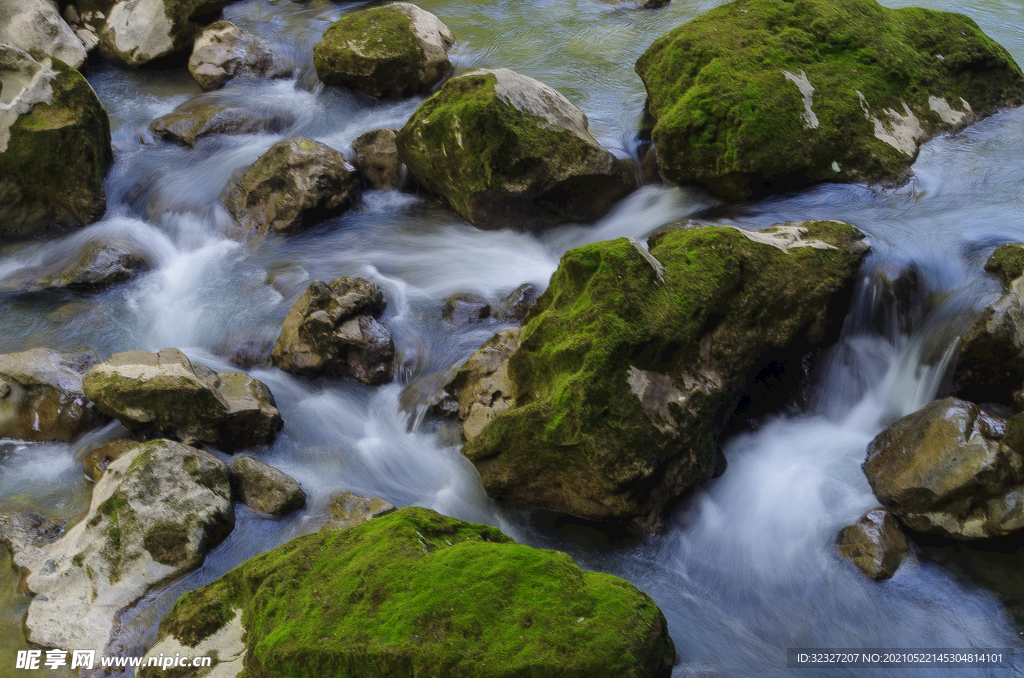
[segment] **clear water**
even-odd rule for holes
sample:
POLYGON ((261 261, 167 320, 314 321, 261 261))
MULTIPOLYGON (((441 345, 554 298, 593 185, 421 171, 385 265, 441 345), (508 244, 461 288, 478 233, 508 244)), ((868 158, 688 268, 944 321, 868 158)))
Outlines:
MULTIPOLYGON (((401 127, 420 100, 384 105, 339 91, 308 88, 309 49, 330 22, 359 3, 245 1, 227 7, 226 18, 273 41, 295 70, 296 79, 233 85, 217 95, 261 114, 288 114, 295 123, 282 133, 204 139, 192 150, 153 140, 148 123, 200 91, 186 72, 131 71, 101 65, 88 76, 111 115, 117 159, 107 180, 110 211, 97 225, 48 239, 0 242, 0 276, 67 258, 93 237, 118 236, 145 252, 153 269, 135 281, 97 294, 58 293, 6 295, 0 304, 0 351, 89 346, 102 353, 173 346, 220 370, 235 347, 274 340, 291 303, 312 280, 356 274, 382 285, 390 302, 384 320, 395 336, 402 370, 397 383, 377 388, 327 380, 307 381, 270 369, 251 372, 271 387, 287 424, 281 437, 259 457, 296 478, 310 494, 310 507, 296 516, 273 520, 239 507, 236 528, 197 571, 147 597, 125 615, 110 652, 141 655, 153 642, 158 619, 182 592, 210 581, 242 561, 313 528, 331 493, 347 490, 497 525, 523 543, 568 551, 582 566, 624 576, 648 592, 665 612, 680 656, 676 676, 892 676, 896 671, 785 669, 786 647, 1006 647, 1018 644, 1017 629, 1002 599, 929 556, 905 564, 889 582, 872 583, 837 558, 832 545, 837 531, 875 503, 860 467, 866 445, 887 423, 924 405, 941 389, 949 347, 972 312, 998 295, 980 266, 997 244, 1024 239, 1024 110, 1003 112, 960 134, 937 139, 923 147, 910 185, 885 191, 859 186, 824 186, 799 194, 725 209, 697 190, 647 186, 594 226, 566 226, 540 236, 476 230, 424 196, 369 191, 356 209, 300 235, 248 243, 216 200, 229 177, 282 138, 302 134, 348 152, 356 135, 379 126, 401 127), (697 214, 750 229, 790 220, 830 218, 848 221, 866 232, 874 249, 841 343, 820 364, 811 411, 779 415, 724 442, 729 469, 686 501, 670 516, 668 533, 641 543, 607 536, 585 524, 536 511, 498 506, 486 497, 474 468, 451 443, 412 415, 449 365, 462 360, 502 326, 493 323, 454 329, 440 322, 444 297, 474 291, 494 300, 527 281, 544 286, 565 249, 622 235, 641 238, 667 223, 697 214), (913 264, 927 287, 926 312, 908 332, 878 332, 865 321, 883 303, 866 283, 873 269, 913 264)), ((588 114, 597 138, 623 156, 633 155, 644 93, 631 65, 650 42, 674 26, 720 3, 679 0, 656 12, 609 0, 422 0, 456 32, 456 66, 511 67, 557 88, 588 114)), ((0 449, 0 501, 72 520, 87 508, 90 487, 78 471, 82 446, 9 444, 0 449)), ((929 0, 928 7, 966 12, 1024 63, 1024 7, 1014 0, 959 3, 929 0)), ((27 604, 5 562, 0 562, 0 652, 25 646, 20 623, 27 604)), ((1016 563, 1011 557, 1002 570, 1013 588, 1016 563)), ((952 675, 956 672, 915 669, 908 676, 952 675)))

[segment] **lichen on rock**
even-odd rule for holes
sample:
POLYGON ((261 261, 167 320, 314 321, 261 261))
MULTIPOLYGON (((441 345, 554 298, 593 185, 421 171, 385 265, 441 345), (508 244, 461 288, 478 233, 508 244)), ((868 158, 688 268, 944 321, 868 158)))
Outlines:
POLYGON ((300 537, 240 565, 211 584, 182 596, 160 623, 160 642, 151 654, 168 647, 202 648, 240 621, 244 634, 244 671, 249 675, 287 675, 297 678, 328 676, 374 677, 420 675, 485 678, 514 675, 586 677, 600 675, 645 678, 668 678, 675 654, 663 614, 649 597, 629 583, 608 574, 581 571, 566 554, 519 545, 494 528, 447 518, 427 509, 412 507, 349 528, 300 537))
POLYGON ((725 199, 742 199, 828 181, 899 183, 904 182, 921 143, 939 133, 960 128, 1003 107, 1024 102, 1024 76, 1007 51, 984 34, 973 20, 958 14, 916 8, 887 9, 873 0, 738 0, 716 8, 680 26, 656 41, 635 65, 648 93, 648 108, 655 121, 652 136, 664 176, 677 183, 698 183, 725 199))

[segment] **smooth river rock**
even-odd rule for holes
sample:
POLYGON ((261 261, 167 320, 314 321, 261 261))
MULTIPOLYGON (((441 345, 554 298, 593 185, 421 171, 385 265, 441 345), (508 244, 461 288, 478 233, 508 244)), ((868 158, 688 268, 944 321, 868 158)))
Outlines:
POLYGON ((506 228, 533 231, 570 221, 590 223, 607 212, 614 203, 635 188, 635 181, 622 162, 595 140, 588 130, 588 117, 552 87, 507 69, 476 69, 450 79, 438 92, 425 101, 398 134, 397 143, 400 156, 416 179, 431 191, 445 199, 456 212, 478 228, 490 230, 506 228))
POLYGON ((329 27, 312 51, 318 78, 326 84, 349 88, 375 97, 396 98, 428 92, 451 73, 452 67, 447 52, 454 43, 454 37, 449 29, 434 15, 406 2, 395 2, 348 13, 329 27))
POLYGON ((58 11, 56 4, 47 0, 0 0, 0 44, 7 44, 28 53, 37 60, 41 61, 47 58, 55 58, 76 69, 82 66, 86 58, 86 48, 82 41, 64 20, 58 11))
POLYGON ((87 515, 58 540, 14 552, 14 564, 29 571, 24 584, 34 596, 25 622, 30 642, 45 647, 105 650, 121 611, 134 603, 152 587, 174 579, 199 566, 209 551, 233 529, 234 519, 227 465, 208 453, 168 440, 153 440, 114 461, 96 483, 87 515))
POLYGON ((353 141, 353 150, 359 170, 370 188, 380 190, 398 189, 402 186, 404 175, 404 167, 397 148, 397 130, 389 128, 380 128, 366 132, 353 141))
POLYGON ((979 539, 1005 535, 1024 527, 1024 459, 1018 451, 1005 444, 1006 422, 971 403, 953 398, 936 401, 894 423, 876 437, 869 446, 863 469, 877 499, 911 529, 958 539, 979 539))
POLYGON ((99 49, 105 58, 138 67, 189 48, 197 32, 197 22, 214 15, 227 4, 230 0, 121 0, 112 4, 105 14, 105 20, 101 28, 99 49))
POLYGON ((883 508, 875 508, 866 512, 857 523, 843 528, 837 538, 837 545, 842 556, 850 561, 867 576, 877 581, 891 578, 894 574, 909 552, 909 545, 897 521, 890 511, 883 508))
POLYGON ((305 507, 307 499, 306 493, 295 480, 283 472, 252 457, 243 455, 234 460, 231 466, 232 482, 239 500, 254 511, 270 515, 279 516, 287 514, 305 507))
POLYGON ((266 42, 227 21, 218 21, 205 28, 193 45, 193 50, 188 63, 188 69, 198 84, 206 91, 217 89, 230 80, 237 78, 255 79, 284 76, 277 69, 274 56, 266 42))

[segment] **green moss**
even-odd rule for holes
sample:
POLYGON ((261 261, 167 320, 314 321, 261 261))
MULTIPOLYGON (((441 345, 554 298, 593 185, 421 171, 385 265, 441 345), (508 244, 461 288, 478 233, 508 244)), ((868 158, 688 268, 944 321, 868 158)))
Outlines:
POLYGON ((520 347, 507 363, 516 406, 493 419, 462 451, 477 464, 489 495, 539 505, 597 519, 632 519, 646 516, 712 472, 717 430, 728 415, 728 407, 767 360, 784 352, 799 354, 821 339, 835 316, 831 302, 849 291, 864 251, 852 246, 856 230, 838 222, 805 223, 806 236, 838 247, 781 249, 753 242, 736 229, 715 227, 677 230, 652 236, 650 252, 664 267, 662 283, 650 263, 625 239, 589 245, 566 252, 546 291, 524 319, 520 347), (666 411, 676 420, 668 423, 663 411, 645 412, 629 381, 631 368, 669 377, 685 399, 666 411))
POLYGON ((121 490, 117 490, 97 507, 96 514, 89 524, 92 527, 97 527, 105 520, 103 527, 105 540, 101 554, 110 564, 109 581, 115 585, 120 579, 124 566, 137 558, 138 554, 128 554, 123 547, 122 540, 124 533, 136 529, 138 520, 135 512, 131 507, 125 495, 121 490))
POLYGON ((314 47, 314 65, 320 80, 327 84, 352 88, 372 95, 398 97, 416 93, 420 88, 418 80, 425 59, 411 20, 404 12, 394 6, 384 5, 350 13, 333 23, 314 47))
POLYGON ((992 275, 999 279, 1005 289, 1009 289, 1012 281, 1024 275, 1024 245, 1007 243, 996 249, 985 264, 985 270, 992 275))
POLYGON ((657 121, 652 134, 666 176, 677 183, 697 182, 726 197, 741 197, 828 181, 901 181, 913 158, 876 138, 858 93, 862 94, 872 116, 885 120, 889 108, 903 115, 905 102, 919 119, 926 137, 949 128, 929 106, 929 96, 941 97, 957 110, 962 96, 978 115, 988 115, 998 106, 1024 102, 1024 76, 1006 51, 982 33, 972 20, 961 15, 914 8, 888 10, 872 0, 738 0, 714 9, 660 38, 637 62, 636 69, 647 87, 649 108, 657 121), (783 76, 783 71, 806 75, 814 90, 812 107, 821 127, 806 129, 803 98, 797 86, 783 76))
POLYGON ((144 535, 143 546, 151 555, 154 561, 169 566, 178 566, 187 560, 190 554, 188 548, 189 542, 187 526, 176 522, 163 521, 157 523, 144 535))
POLYGON ((11 127, 7 149, 0 156, 0 232, 57 225, 86 225, 103 213, 105 206, 103 180, 112 157, 108 116, 86 80, 74 69, 54 58, 52 67, 58 74, 51 82, 54 104, 38 104, 11 127))
POLYGON ((212 584, 181 597, 161 623, 160 629, 193 646, 231 620, 231 609, 242 608, 247 640, 246 674, 251 678, 287 675, 296 678, 327 676, 371 678, 387 676, 667 676, 674 654, 662 614, 648 597, 628 583, 608 575, 582 572, 566 554, 518 545, 494 528, 450 519, 424 509, 409 508, 348 529, 301 537, 241 565, 212 584))

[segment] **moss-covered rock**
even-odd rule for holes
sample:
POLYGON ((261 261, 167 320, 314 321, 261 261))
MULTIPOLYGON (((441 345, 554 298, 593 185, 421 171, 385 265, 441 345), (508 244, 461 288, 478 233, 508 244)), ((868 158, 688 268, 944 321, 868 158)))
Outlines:
POLYGON ((314 65, 319 79, 326 84, 346 87, 372 96, 393 98, 428 92, 452 71, 447 51, 454 43, 454 37, 449 29, 434 15, 406 2, 394 2, 347 14, 330 26, 313 49, 314 65))
POLYGON ((655 121, 652 136, 665 177, 679 183, 696 183, 727 199, 738 199, 830 181, 899 183, 905 180, 921 143, 938 133, 958 129, 1000 107, 1024 102, 1024 76, 1009 54, 965 16, 917 8, 886 9, 873 0, 735 0, 682 25, 657 40, 635 65, 647 89, 649 110, 655 121))
POLYGON ((353 379, 371 385, 389 382, 393 377, 394 343, 390 332, 378 321, 385 309, 383 291, 376 285, 363 279, 344 276, 328 282, 316 280, 298 297, 289 310, 271 356, 273 364, 285 371, 307 377, 329 376, 353 379))
POLYGON ((160 623, 161 642, 148 654, 154 656, 172 646, 198 647, 240 620, 245 636, 244 673, 249 676, 334 677, 465 676, 668 677, 675 654, 663 615, 651 599, 626 581, 604 574, 581 571, 566 554, 518 545, 495 528, 451 519, 425 509, 408 508, 344 530, 331 530, 301 537, 243 564, 209 585, 183 595, 160 623))
POLYGON ((569 221, 588 222, 599 218, 619 199, 634 188, 634 181, 621 162, 589 134, 587 117, 555 89, 507 69, 489 70, 479 69, 454 77, 422 104, 400 132, 397 141, 400 156, 417 180, 447 201, 454 210, 478 228, 536 230, 569 221))
POLYGON ((103 179, 112 160, 109 120, 90 85, 77 71, 55 58, 38 62, 22 51, 0 44, 0 233, 41 229, 50 226, 86 225, 102 214, 106 206, 103 179))
POLYGON ((840 554, 851 562, 865 575, 877 581, 891 578, 909 553, 909 544, 893 514, 884 508, 875 508, 866 512, 857 523, 843 528, 837 538, 837 544, 840 554))
POLYGON ((649 252, 637 241, 620 238, 567 251, 549 285, 517 329, 497 335, 462 367, 452 386, 466 420, 464 454, 475 463, 489 495, 518 503, 538 505, 588 518, 632 521, 638 531, 655 529, 666 506, 712 473, 715 467, 716 437, 746 385, 770 361, 800 356, 825 339, 845 311, 860 262, 867 249, 855 227, 837 222, 806 222, 755 232, 721 226, 663 231, 651 237, 649 252))
POLYGON ((953 398, 936 401, 894 423, 876 437, 869 446, 863 469, 877 499, 911 529, 959 539, 979 539, 1005 535, 1024 527, 1024 456, 1004 442, 1006 421, 981 410, 976 404, 953 398))
POLYGON ((112 4, 108 2, 92 3, 101 6, 111 4, 105 14, 106 18, 100 31, 100 50, 104 57, 132 66, 139 66, 189 48, 198 32, 196 22, 216 14, 230 0, 122 0, 112 4))
POLYGON ((217 373, 198 363, 193 363, 178 349, 168 348, 156 353, 133 351, 116 354, 89 369, 83 380, 84 391, 100 411, 117 419, 133 432, 169 436, 184 440, 197 440, 231 451, 239 448, 270 443, 282 426, 282 420, 271 393, 265 384, 243 373, 226 371, 217 373))
POLYGON ((345 211, 353 204, 359 193, 358 174, 341 153, 323 143, 302 137, 294 137, 275 144, 225 189, 224 202, 228 210, 244 228, 263 234, 269 231, 280 233, 295 233, 308 226, 345 211))
POLYGON ((92 353, 62 354, 43 347, 23 352, 0 355, 0 438, 34 441, 70 441, 105 421, 105 417, 84 395, 82 380, 83 372, 97 359, 92 353))
POLYGON ((959 397, 978 402, 995 402, 1008 405, 1014 400, 1014 393, 1024 387, 1024 246, 1013 244, 999 247, 986 263, 985 269, 998 278, 1003 285, 1005 293, 998 301, 982 310, 961 340, 954 379, 959 397))
POLYGON ((45 647, 92 649, 102 652, 107 645, 119 614, 154 586, 177 577, 201 565, 206 553, 231 531, 234 521, 227 465, 206 452, 165 440, 156 440, 138 446, 112 463, 95 485, 88 515, 58 540, 38 545, 27 544, 13 555, 15 564, 29 571, 24 584, 34 596, 26 620, 29 641, 45 647))

